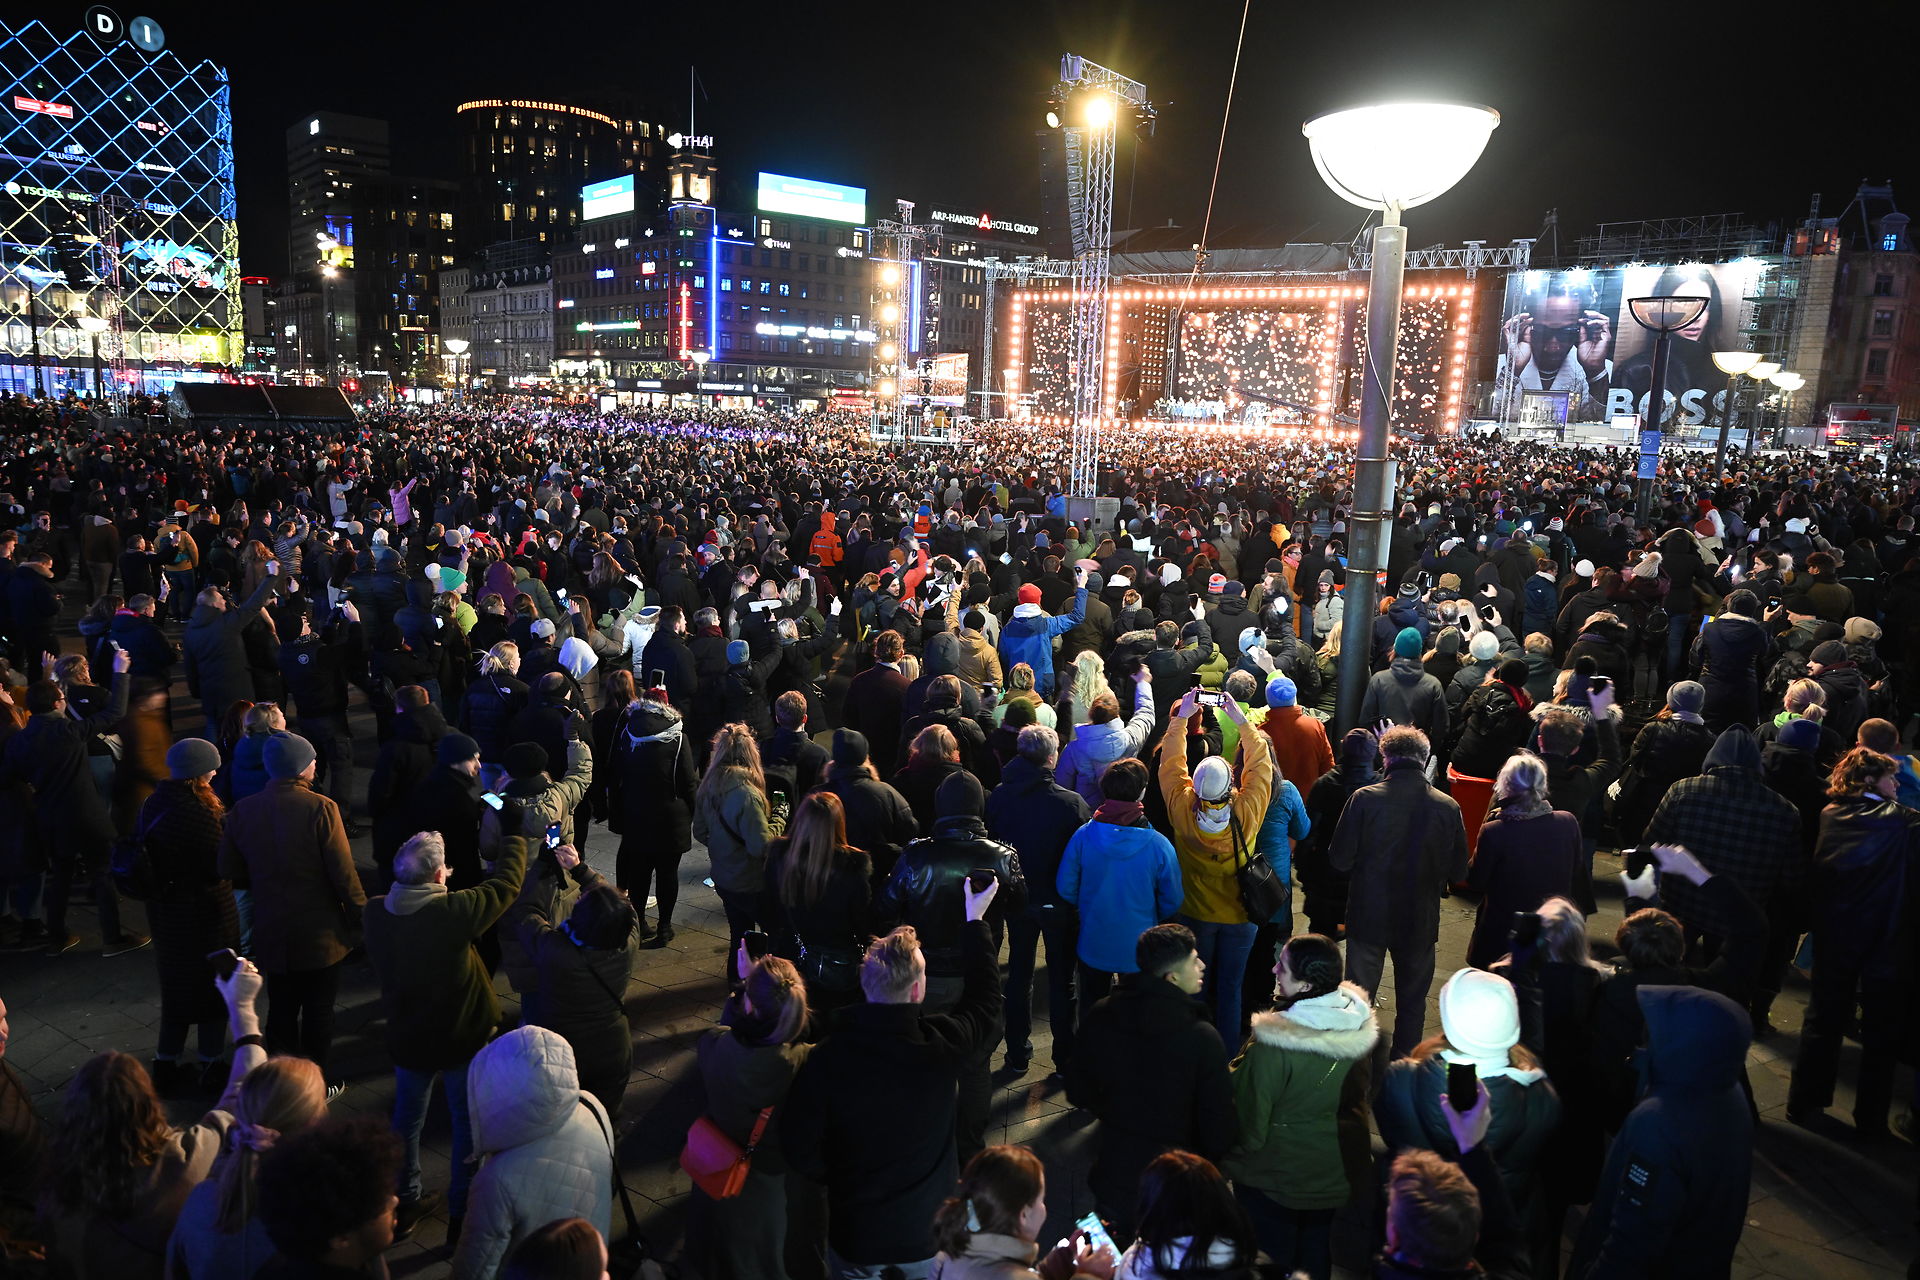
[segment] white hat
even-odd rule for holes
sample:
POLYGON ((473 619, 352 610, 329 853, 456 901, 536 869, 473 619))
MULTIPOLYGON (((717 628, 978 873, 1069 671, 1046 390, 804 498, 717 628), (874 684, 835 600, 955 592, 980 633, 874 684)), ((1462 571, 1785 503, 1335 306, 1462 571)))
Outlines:
POLYGON ((1454 537, 1443 541, 1439 547, 1440 554, 1444 555, 1450 553, 1453 549, 1461 544, 1462 539, 1458 537, 1454 537))
POLYGON ((1583 558, 1574 564, 1574 574, 1583 577, 1592 577, 1596 572, 1596 567, 1590 559, 1583 558))
POLYGON ((1806 518, 1790 518, 1785 523, 1785 531, 1791 533, 1805 533, 1810 523, 1806 518))
POLYGON ((1219 802, 1230 792, 1232 783, 1232 771, 1227 762, 1219 756, 1208 756, 1193 769, 1192 780, 1195 792, 1203 801, 1219 802))
POLYGON ((1520 1040, 1519 1012, 1514 987, 1505 979, 1482 970, 1468 968, 1457 971, 1443 987, 1438 1000, 1443 1031, 1449 1044, 1463 1056, 1506 1065, 1510 1051, 1520 1040))
POLYGON ((556 632, 555 624, 548 618, 538 618, 531 623, 530 632, 533 636, 543 638, 552 638, 556 632))
POLYGON ((1475 633, 1470 643, 1470 654, 1473 659, 1483 662, 1492 660, 1499 653, 1499 642, 1492 632, 1483 630, 1475 633))

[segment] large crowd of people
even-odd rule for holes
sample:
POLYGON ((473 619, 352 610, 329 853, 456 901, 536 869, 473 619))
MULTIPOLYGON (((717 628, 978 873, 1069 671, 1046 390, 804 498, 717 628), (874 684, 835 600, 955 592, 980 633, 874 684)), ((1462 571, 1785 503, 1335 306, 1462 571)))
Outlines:
POLYGON ((1756 1117, 1744 1066, 1791 971, 1810 975, 1786 1116, 1811 1125, 1834 1101, 1844 1039, 1859 1041, 1851 1120, 1860 1142, 1889 1142, 1920 982, 1920 777, 1907 747, 1920 705, 1920 467, 1872 456, 1673 457, 1643 510, 1626 453, 1448 438, 1403 443, 1384 598, 1356 635, 1344 618, 1350 454, 1337 445, 1168 427, 1108 437, 1098 519, 1062 493, 1071 441, 1060 430, 988 423, 941 444, 879 443, 852 417, 611 411, 516 400, 376 411, 337 431, 204 423, 100 437, 85 416, 15 398, 0 413, 0 947, 158 967, 158 1033, 149 1058, 101 1052, 38 1114, 0 1053, 0 1236, 8 1258, 64 1278, 385 1276, 384 1250, 441 1215, 459 1280, 619 1276, 639 1251, 618 1175, 619 1116, 635 1052, 627 989, 643 949, 677 949, 730 993, 695 1058, 706 1101, 682 1159, 695 1188, 685 1241, 651 1243, 699 1277, 816 1280, 1332 1275, 1336 1214, 1371 1222, 1376 1276, 1725 1276, 1745 1222, 1756 1117), (1032 1150, 987 1142, 994 1083, 1032 1070, 1036 1011, 1051 1029, 1049 1087, 1093 1117, 1091 1215, 1056 1247, 1046 1239, 1048 1167, 1032 1150), (343 969, 360 964, 377 978, 395 1093, 390 1117, 328 1114, 346 1080, 330 1055, 343 969), (450 1180, 430 1187, 420 1147, 436 1084, 453 1125, 450 1180), (726 950, 675 924, 685 887, 705 880, 726 920, 726 950), (1343 650, 1368 650, 1360 725, 1334 726, 1343 650), (1589 931, 1619 850, 1626 915, 1615 932, 1589 931), (1441 900, 1478 902, 1465 953, 1442 943, 1441 900), (166 1103, 219 1095, 202 1117, 175 1128, 166 1103))

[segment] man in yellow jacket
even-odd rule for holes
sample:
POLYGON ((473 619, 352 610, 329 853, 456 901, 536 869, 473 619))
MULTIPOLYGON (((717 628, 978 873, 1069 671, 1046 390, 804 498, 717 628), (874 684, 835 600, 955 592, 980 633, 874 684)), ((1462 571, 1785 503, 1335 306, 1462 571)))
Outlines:
POLYGON ((1244 710, 1230 698, 1219 710, 1239 725, 1238 788, 1234 784, 1234 770, 1222 756, 1206 756, 1188 774, 1187 741, 1190 723, 1197 710, 1199 691, 1189 691, 1174 708, 1160 745, 1159 780, 1174 833, 1185 893, 1178 919, 1193 931, 1206 974, 1203 992, 1230 1056, 1239 1045, 1242 989, 1247 961, 1258 927, 1248 919, 1240 897, 1236 870, 1252 853, 1273 788, 1272 758, 1261 735, 1249 731, 1244 710))

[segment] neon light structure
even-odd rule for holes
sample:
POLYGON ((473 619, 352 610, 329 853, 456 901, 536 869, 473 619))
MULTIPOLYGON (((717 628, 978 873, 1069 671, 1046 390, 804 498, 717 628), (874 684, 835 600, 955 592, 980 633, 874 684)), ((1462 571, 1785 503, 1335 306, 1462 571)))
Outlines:
MULTIPOLYGON (((0 68, 38 108, 57 103, 71 112, 29 108, 0 98, 0 311, 24 312, 30 291, 38 294, 42 359, 68 385, 91 383, 90 337, 71 318, 83 313, 109 320, 99 345, 118 387, 162 389, 181 377, 210 378, 244 358, 228 74, 209 60, 190 65, 170 52, 146 53, 130 40, 101 38, 86 30, 60 37, 40 21, 0 25, 0 68), (54 251, 55 236, 72 235, 99 286, 73 288, 54 251)), ((28 324, 6 323, 0 386, 30 387, 28 324)))

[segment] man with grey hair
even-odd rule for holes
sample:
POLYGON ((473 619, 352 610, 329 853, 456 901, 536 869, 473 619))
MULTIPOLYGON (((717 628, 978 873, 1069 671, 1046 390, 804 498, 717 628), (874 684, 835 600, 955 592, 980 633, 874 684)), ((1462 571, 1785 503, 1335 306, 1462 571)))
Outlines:
POLYGON ((363 919, 366 952, 379 977, 386 1016, 386 1044, 395 1066, 396 1092, 391 1125, 406 1149, 397 1192, 396 1239, 404 1239, 437 1205, 440 1197, 421 1194, 420 1140, 434 1078, 441 1075, 451 1121, 453 1177, 449 1200, 449 1240, 455 1239, 466 1206, 473 1138, 467 1110, 467 1067, 502 1019, 492 981, 474 945, 516 899, 526 870, 528 843, 516 834, 503 839, 491 875, 475 887, 450 891, 445 839, 439 831, 425 831, 408 838, 393 858, 394 884, 384 897, 367 902, 363 919))
POLYGON ((1328 859, 1332 869, 1352 875, 1348 911, 1348 977, 1376 997, 1389 953, 1395 970, 1395 1021, 1392 1049, 1395 1057, 1409 1053, 1423 1038, 1427 995, 1433 976, 1439 928, 1438 902, 1448 885, 1465 880, 1470 863, 1459 805, 1429 784, 1424 773, 1432 750, 1425 734, 1409 726, 1394 726, 1381 737, 1380 750, 1385 762, 1385 780, 1354 792, 1335 829, 1328 859))
POLYGON ((958 1003, 941 1012, 926 1012, 927 974, 917 932, 905 925, 873 942, 860 973, 866 1002, 840 1011, 833 1034, 820 1043, 795 1075, 781 1123, 783 1147, 794 1170, 827 1188, 829 1271, 832 1275, 926 1277, 935 1255, 931 1219, 958 1177, 956 1118, 959 1082, 967 1063, 990 1047, 998 1033, 1000 999, 994 944, 985 916, 1000 886, 996 880, 977 893, 963 881, 965 986, 958 1003))
POLYGON ((1006 1070, 1016 1074, 1025 1072, 1031 1058, 1031 990, 1038 944, 1045 939, 1054 1074, 1063 1074, 1073 1049, 1076 1015, 1074 979, 1079 925, 1075 908, 1061 899, 1055 886, 1062 855, 1073 834, 1093 816, 1083 796, 1054 780, 1060 745, 1054 729, 1034 724, 1020 730, 1015 755, 1003 768, 1000 782, 987 801, 985 815, 989 834, 1016 849, 1030 891, 1026 909, 1008 917, 1009 957, 1006 988, 1006 1070))

